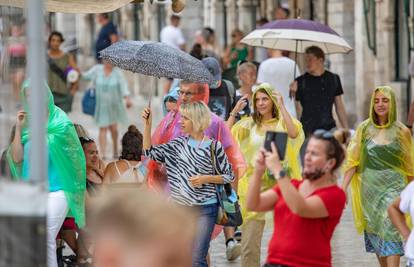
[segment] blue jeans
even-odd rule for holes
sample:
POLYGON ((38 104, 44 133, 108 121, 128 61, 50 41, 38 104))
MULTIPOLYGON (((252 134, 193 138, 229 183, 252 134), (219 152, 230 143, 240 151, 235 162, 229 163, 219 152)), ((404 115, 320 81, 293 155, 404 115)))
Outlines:
POLYGON ((206 258, 208 253, 211 237, 215 224, 218 211, 218 203, 214 204, 203 205, 199 206, 199 214, 197 226, 198 230, 194 242, 192 260, 192 267, 208 267, 207 260, 206 258))

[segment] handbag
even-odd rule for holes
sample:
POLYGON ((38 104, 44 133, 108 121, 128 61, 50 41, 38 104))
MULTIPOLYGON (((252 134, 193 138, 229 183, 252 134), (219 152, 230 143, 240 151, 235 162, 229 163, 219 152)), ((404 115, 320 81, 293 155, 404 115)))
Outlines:
MULTIPOLYGON (((236 227, 242 225, 243 221, 242 215, 240 210, 240 206, 238 202, 238 198, 236 192, 232 188, 230 183, 225 184, 223 185, 215 184, 217 198, 219 204, 218 213, 216 219, 216 224, 226 226, 236 227)), ((216 143, 214 140, 211 145, 211 159, 213 167, 213 174, 220 174, 217 168, 216 163, 215 151, 216 143)))
POLYGON ((96 99, 95 88, 91 87, 93 88, 88 88, 85 92, 82 99, 82 112, 88 115, 94 116, 95 112, 96 103, 96 99))

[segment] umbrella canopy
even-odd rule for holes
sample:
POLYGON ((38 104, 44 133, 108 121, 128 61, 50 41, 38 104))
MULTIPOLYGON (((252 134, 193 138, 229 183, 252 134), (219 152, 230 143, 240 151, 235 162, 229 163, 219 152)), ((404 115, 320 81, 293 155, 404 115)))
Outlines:
POLYGON ((113 44, 100 52, 102 59, 110 61, 114 65, 126 70, 151 76, 159 77, 176 78, 193 82, 204 83, 212 83, 214 80, 211 74, 201 61, 182 51, 159 42, 147 41, 121 41, 113 44))
MULTIPOLYGON (((111 12, 130 3, 135 0, 44 0, 46 11, 52 12, 73 13, 100 13, 111 12)), ((0 6, 9 6, 22 8, 26 8, 27 4, 26 3, 27 0, 0 0, 0 6)))
POLYGON ((341 53, 347 53, 352 50, 351 46, 338 34, 328 26, 314 21, 302 19, 290 19, 286 20, 278 20, 270 22, 255 30, 250 33, 241 40, 242 43, 253 46, 257 46, 269 48, 304 53, 307 47, 313 46, 317 46, 323 50, 326 54, 341 53))

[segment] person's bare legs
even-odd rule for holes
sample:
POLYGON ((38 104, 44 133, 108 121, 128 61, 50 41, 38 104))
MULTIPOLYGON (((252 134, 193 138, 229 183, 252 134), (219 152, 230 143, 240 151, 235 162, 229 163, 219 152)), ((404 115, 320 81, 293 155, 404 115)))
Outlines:
POLYGON ((108 128, 106 127, 101 127, 99 130, 99 144, 101 156, 102 154, 105 159, 106 147, 106 136, 108 128))
POLYGON ((234 238, 235 230, 235 228, 233 227, 224 227, 223 233, 224 233, 225 238, 226 242, 229 238, 234 238))
POLYGON ((398 255, 391 255, 386 257, 385 258, 386 262, 386 266, 389 267, 399 267, 400 265, 400 256, 398 255))
POLYGON ((113 157, 114 159, 118 158, 118 134, 117 125, 115 124, 111 125, 110 125, 109 129, 110 129, 112 139, 113 147, 113 157))
POLYGON ((63 240, 68 244, 71 249, 75 254, 76 255, 78 255, 78 247, 76 235, 76 231, 74 230, 64 230, 60 233, 61 235, 63 240))
POLYGON ((14 99, 15 99, 18 103, 20 98, 19 95, 21 86, 24 79, 24 70, 22 69, 17 69, 19 70, 15 70, 12 74, 11 72, 11 77, 12 87, 14 99))
POLYGON ((377 259, 380 265, 380 267, 387 267, 387 264, 386 257, 382 257, 377 254, 376 255, 377 259))

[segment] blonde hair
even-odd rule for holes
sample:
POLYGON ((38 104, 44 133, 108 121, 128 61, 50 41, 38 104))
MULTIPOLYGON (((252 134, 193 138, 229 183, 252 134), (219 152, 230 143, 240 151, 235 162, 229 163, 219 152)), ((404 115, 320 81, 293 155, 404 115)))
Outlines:
POLYGON ((203 131, 207 129, 210 125, 211 121, 210 111, 207 105, 203 102, 199 101, 194 102, 182 104, 180 106, 179 111, 181 115, 186 117, 192 122, 194 130, 199 131, 203 131))
POLYGON ((252 71, 257 72, 257 68, 256 65, 250 62, 243 62, 245 63, 241 63, 237 68, 237 75, 239 75, 244 72, 248 70, 249 69, 254 70, 252 71))
POLYGON ((104 234, 109 230, 116 233, 127 243, 138 243, 161 238, 167 239, 185 236, 193 236, 196 229, 196 215, 191 210, 181 207, 153 192, 135 188, 118 188, 111 190, 107 190, 96 199, 94 199, 94 209, 91 209, 92 215, 92 233, 97 236, 104 234))

